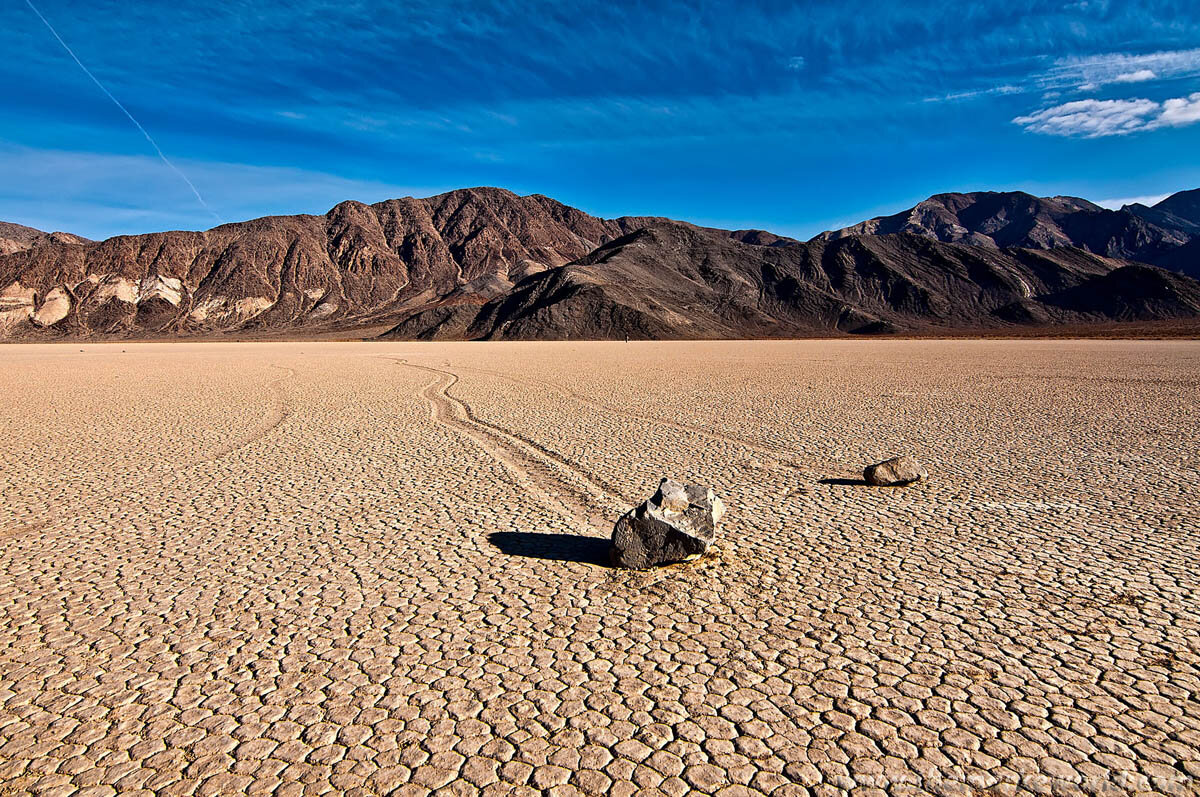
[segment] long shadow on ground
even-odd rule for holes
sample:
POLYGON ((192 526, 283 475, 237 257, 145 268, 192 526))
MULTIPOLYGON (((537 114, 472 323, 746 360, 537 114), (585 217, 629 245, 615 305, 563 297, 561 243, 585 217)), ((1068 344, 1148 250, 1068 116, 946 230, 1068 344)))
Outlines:
POLYGON ((497 532, 489 535, 488 540, 502 552, 511 555, 555 561, 566 561, 609 566, 609 539, 557 533, 509 532, 497 532))
POLYGON ((819 480, 820 484, 828 485, 849 486, 868 486, 868 482, 862 479, 842 478, 827 478, 819 480))

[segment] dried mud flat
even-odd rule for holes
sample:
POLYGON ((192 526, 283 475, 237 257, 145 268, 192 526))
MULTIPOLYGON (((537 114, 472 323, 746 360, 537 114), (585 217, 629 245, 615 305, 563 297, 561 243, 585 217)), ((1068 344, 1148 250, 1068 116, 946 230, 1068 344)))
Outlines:
POLYGON ((0 347, 0 419, 0 795, 445 793, 778 794, 1196 794, 1200 776, 1200 342, 816 341, 757 343, 356 344, 127 344, 0 347), (719 555, 652 573, 618 572, 604 566, 607 533, 617 513, 647 496, 664 474, 711 484, 729 505, 719 555), (861 465, 907 450, 924 458, 932 480, 906 489, 871 489, 855 482, 861 465))

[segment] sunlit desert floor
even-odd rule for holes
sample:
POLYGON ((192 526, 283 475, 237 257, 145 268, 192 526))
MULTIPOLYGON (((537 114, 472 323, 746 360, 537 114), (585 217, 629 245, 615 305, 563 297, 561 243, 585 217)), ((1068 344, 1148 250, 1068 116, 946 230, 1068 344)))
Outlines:
POLYGON ((93 344, 0 346, 0 794, 265 794, 584 793, 855 794, 1193 793, 1200 770, 1200 342, 815 341, 738 343, 368 344, 93 344), (690 564, 643 573, 605 566, 611 524, 669 476, 713 486, 728 506, 717 553, 690 564), (930 481, 907 488, 871 488, 857 482, 863 465, 907 451, 926 462, 930 481))

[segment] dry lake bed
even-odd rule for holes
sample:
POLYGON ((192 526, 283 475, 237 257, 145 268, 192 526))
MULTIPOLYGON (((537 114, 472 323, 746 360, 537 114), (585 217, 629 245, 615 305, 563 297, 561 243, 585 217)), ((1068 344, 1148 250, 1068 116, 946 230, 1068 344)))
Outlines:
POLYGON ((83 344, 0 346, 0 794, 669 794, 1195 794, 1200 769, 1200 342, 809 341, 689 343, 493 343, 83 344), (712 486, 727 506, 717 553, 684 565, 640 573, 607 567, 607 536, 620 513, 649 496, 664 475, 712 486), (907 451, 925 462, 930 480, 904 489, 859 484, 863 465, 907 451))

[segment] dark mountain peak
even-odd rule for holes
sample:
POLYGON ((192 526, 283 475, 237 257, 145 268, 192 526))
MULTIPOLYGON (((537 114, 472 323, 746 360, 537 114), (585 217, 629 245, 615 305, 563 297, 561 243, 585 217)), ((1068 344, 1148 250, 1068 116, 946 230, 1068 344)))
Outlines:
POLYGON ((1176 192, 1152 206, 1136 203, 1124 206, 1122 211, 1132 214, 1154 225, 1168 229, 1178 230, 1193 236, 1200 235, 1200 189, 1176 192))
POLYGON ((1091 211, 1101 211, 1101 207, 1082 198, 1064 195, 1049 197, 1041 197, 1021 191, 977 191, 961 193, 956 192, 935 194, 917 205, 934 205, 944 207, 956 212, 975 207, 981 212, 1008 209, 1018 209, 1033 213, 1042 212, 1050 212, 1057 213, 1084 210, 1091 211))
POLYGON ((435 196, 429 197, 429 201, 436 203, 444 199, 455 199, 468 198, 484 201, 520 200, 524 198, 509 189, 493 186, 475 186, 452 190, 435 196))
POLYGON ((1193 189, 1177 192, 1153 206, 1155 210, 1166 212, 1200 226, 1200 189, 1193 189))
POLYGON ((734 230, 728 233, 729 237, 747 244, 758 246, 786 246, 797 245, 801 242, 796 239, 790 237, 777 235, 768 231, 757 229, 734 230))
MULTIPOLYGON (((358 200, 345 200, 333 206, 325 215, 328 218, 343 217, 368 210, 371 206, 358 200)), ((262 217, 265 218, 273 218, 271 217, 262 217)))
POLYGON ((817 239, 832 240, 850 235, 885 235, 908 232, 940 241, 992 248, 1016 247, 1034 249, 1077 247, 1107 257, 1149 261, 1189 240, 1191 234, 1186 230, 1126 211, 1110 211, 1083 199, 1067 196, 1039 197, 1023 192, 973 192, 938 194, 905 211, 887 217, 878 217, 844 229, 820 234, 817 239))

